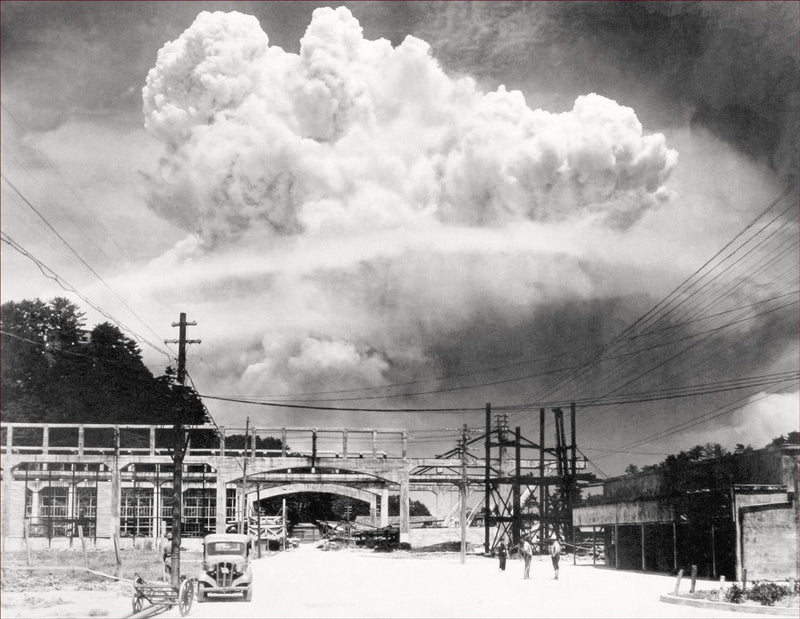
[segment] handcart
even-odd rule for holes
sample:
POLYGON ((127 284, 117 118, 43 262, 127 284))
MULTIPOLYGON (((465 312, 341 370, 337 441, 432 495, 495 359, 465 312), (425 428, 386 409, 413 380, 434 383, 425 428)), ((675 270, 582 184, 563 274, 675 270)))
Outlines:
POLYGON ((135 614, 152 607, 163 606, 169 609, 177 604, 181 617, 186 616, 191 608, 194 595, 194 579, 182 578, 178 587, 169 582, 159 581, 147 582, 136 573, 134 583, 134 591, 132 601, 132 609, 135 614), (145 607, 145 600, 150 606, 145 607))

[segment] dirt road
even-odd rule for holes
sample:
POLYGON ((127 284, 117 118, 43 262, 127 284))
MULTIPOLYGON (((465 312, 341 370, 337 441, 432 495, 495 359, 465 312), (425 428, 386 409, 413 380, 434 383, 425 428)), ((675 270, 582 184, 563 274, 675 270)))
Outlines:
MULTIPOLYGON (((429 618, 600 617, 748 617, 746 613, 709 610, 678 606, 659 602, 659 595, 673 590, 674 578, 670 576, 622 572, 589 566, 573 566, 569 560, 563 562, 559 581, 554 580, 548 557, 535 558, 530 581, 522 579, 522 561, 509 561, 506 572, 500 572, 495 560, 470 555, 462 566, 458 555, 424 555, 347 550, 323 552, 309 545, 296 550, 272 555, 254 562, 255 589, 252 602, 216 601, 193 605, 190 617, 204 618, 273 617, 277 618, 330 617, 425 617, 429 618)), ((163 616, 178 617, 177 609, 163 616)))

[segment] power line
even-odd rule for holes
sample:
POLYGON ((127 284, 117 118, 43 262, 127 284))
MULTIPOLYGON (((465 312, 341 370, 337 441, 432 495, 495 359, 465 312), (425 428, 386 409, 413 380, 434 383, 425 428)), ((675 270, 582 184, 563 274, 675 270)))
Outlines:
POLYGON ((146 327, 154 336, 159 337, 150 327, 107 283, 81 256, 44 216, 1 171, 0 176, 15 192, 25 203, 30 208, 38 215, 47 226, 93 275, 113 294, 132 315, 138 319, 140 323, 146 327))
POLYGON ((130 257, 124 249, 117 242, 111 233, 96 217, 92 211, 74 189, 64 178, 48 157, 41 151, 33 138, 17 118, 11 112, 5 103, 0 103, 0 105, 28 139, 38 154, 42 158, 61 181, 70 191, 77 201, 96 223, 101 227, 105 234, 125 257, 130 260, 130 257))
POLYGON ((70 284, 59 275, 55 271, 16 242, 6 232, 0 232, 0 240, 33 262, 44 276, 54 281, 64 290, 71 292, 77 296, 84 302, 124 331, 132 335, 137 342, 143 342, 158 352, 165 355, 172 362, 172 357, 169 352, 151 342, 127 326, 115 317, 94 303, 76 288, 70 284))

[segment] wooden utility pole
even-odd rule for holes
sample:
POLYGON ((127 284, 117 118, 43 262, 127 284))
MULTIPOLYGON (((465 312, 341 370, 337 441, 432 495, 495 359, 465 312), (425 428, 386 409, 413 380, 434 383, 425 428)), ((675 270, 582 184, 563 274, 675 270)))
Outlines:
POLYGON ((467 430, 467 424, 463 425, 461 440, 461 476, 460 499, 460 516, 461 538, 461 563, 465 564, 466 550, 467 506, 467 471, 466 466, 467 430))
MULTIPOLYGON (((182 517, 182 469, 186 446, 183 424, 183 402, 176 407, 174 423, 173 474, 173 488, 171 546, 171 581, 174 586, 180 586, 180 556, 182 517)), ((186 313, 180 312, 178 323, 172 323, 173 327, 179 326, 179 340, 165 340, 165 343, 177 343, 179 347, 178 357, 177 380, 181 387, 185 387, 186 367, 186 345, 190 343, 201 343, 201 340, 186 340, 186 326, 196 326, 196 322, 186 322, 186 313)))
POLYGON ((246 512, 247 492, 247 474, 248 452, 249 424, 249 415, 246 420, 245 436, 244 440, 243 475, 242 479, 241 500, 240 517, 237 529, 239 534, 245 533, 244 526, 245 520, 247 516, 246 512))

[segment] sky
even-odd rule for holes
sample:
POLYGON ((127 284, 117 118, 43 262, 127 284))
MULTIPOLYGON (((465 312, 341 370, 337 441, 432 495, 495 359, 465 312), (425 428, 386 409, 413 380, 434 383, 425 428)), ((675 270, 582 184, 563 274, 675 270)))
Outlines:
POLYGON ((188 372, 217 424, 281 426, 409 428, 411 455, 429 456, 453 447, 463 424, 480 433, 486 403, 536 441, 540 408, 546 408, 550 438, 553 407, 577 403, 577 443, 596 474, 613 475, 703 442, 762 445, 798 427, 798 98, 800 6, 795 3, 484 2, 4 2, 0 4, 2 57, 2 301, 68 296, 86 312, 89 326, 111 319, 139 342, 147 366, 160 375, 176 351, 162 343, 178 336, 172 325, 183 311, 191 322, 188 372), (317 409, 239 403, 210 396, 264 403, 285 402, 317 409))

